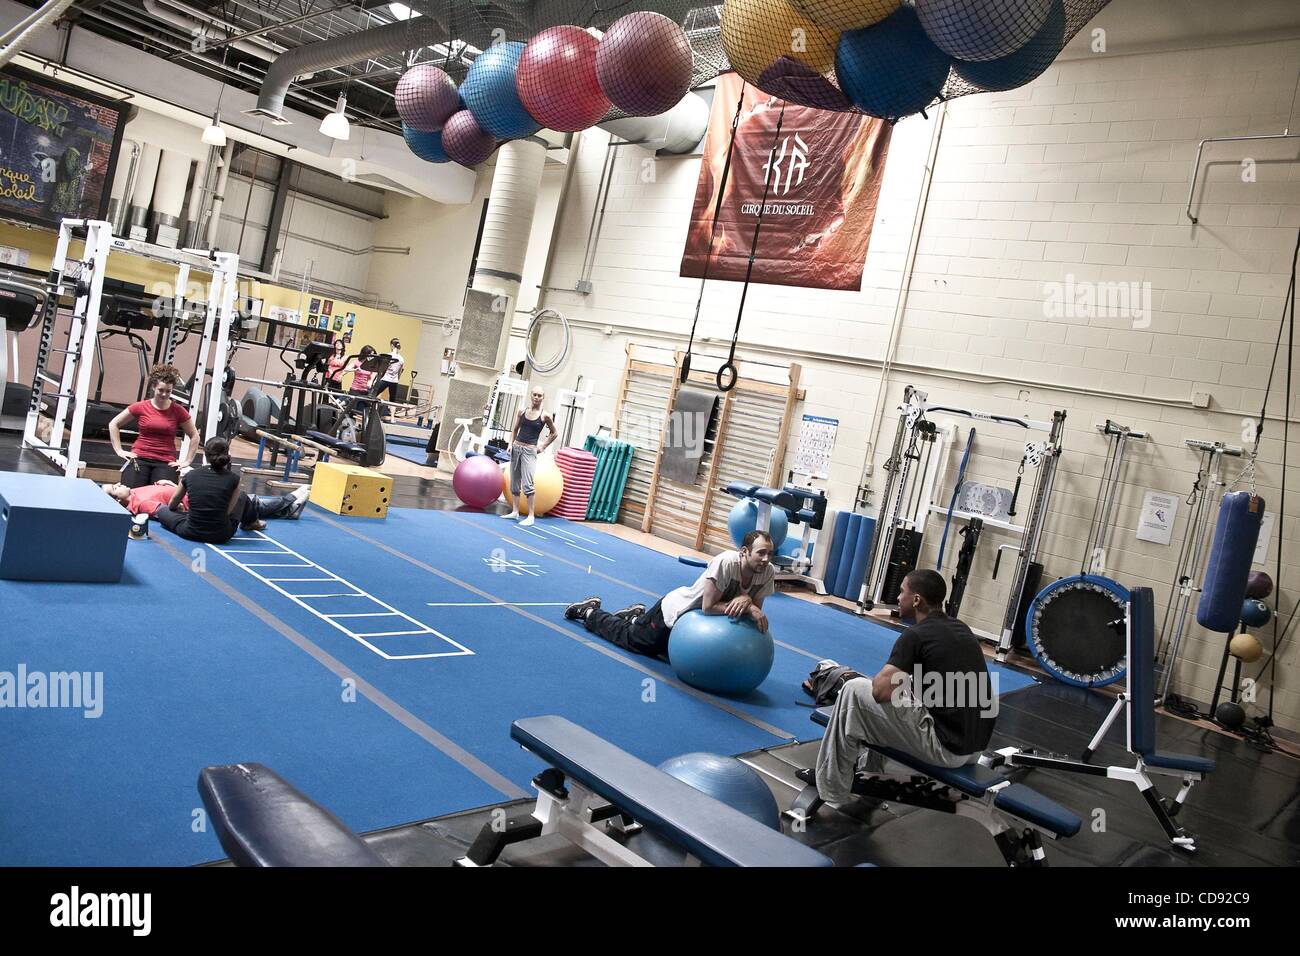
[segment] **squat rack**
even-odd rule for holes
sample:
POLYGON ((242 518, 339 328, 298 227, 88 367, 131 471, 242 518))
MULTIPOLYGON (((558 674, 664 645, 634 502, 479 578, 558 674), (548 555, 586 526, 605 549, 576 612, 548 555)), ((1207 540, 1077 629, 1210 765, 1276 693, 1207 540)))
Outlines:
MULTIPOLYGON (((905 387, 898 425, 889 460, 884 465, 889 473, 867 560, 865 576, 859 594, 857 613, 863 615, 879 602, 890 554, 899 527, 923 528, 931 502, 923 495, 919 518, 904 515, 907 503, 914 498, 910 484, 912 459, 906 450, 915 447, 918 430, 934 430, 927 416, 942 414, 1048 434, 1045 440, 1026 442, 1023 461, 1036 469, 1032 501, 1017 545, 1018 559, 997 648, 997 660, 1004 660, 1011 648, 1014 632, 1020 613, 1025 582, 1040 545, 1050 497, 1063 444, 1065 410, 1056 409, 1050 422, 962 407, 927 403, 928 394, 910 385, 905 387)), ((922 473, 932 490, 935 478, 928 468, 922 473)))
MULTIPOLYGON (((111 224, 101 220, 64 219, 60 224, 59 235, 46 283, 48 291, 41 316, 39 342, 34 361, 31 395, 22 444, 47 460, 67 477, 76 477, 85 464, 80 459, 93 362, 89 361, 97 345, 102 289, 110 253, 118 252, 177 266, 177 280, 168 306, 160 295, 156 308, 171 309, 164 360, 173 358, 175 322, 185 312, 185 294, 191 267, 211 274, 204 325, 191 391, 181 399, 193 416, 208 408, 204 440, 216 434, 230 330, 226 317, 234 315, 238 267, 238 254, 176 249, 113 236, 111 224), (71 296, 75 302, 64 348, 54 346, 60 296, 71 296), (42 406, 45 398, 57 398, 48 441, 38 436, 42 406), (215 332, 216 348, 206 394, 203 387, 215 332), (73 239, 84 242, 80 258, 69 255, 73 239), (61 354, 64 358, 57 374, 53 374, 54 357, 61 354)), ((187 455, 189 439, 185 438, 180 455, 187 455)))

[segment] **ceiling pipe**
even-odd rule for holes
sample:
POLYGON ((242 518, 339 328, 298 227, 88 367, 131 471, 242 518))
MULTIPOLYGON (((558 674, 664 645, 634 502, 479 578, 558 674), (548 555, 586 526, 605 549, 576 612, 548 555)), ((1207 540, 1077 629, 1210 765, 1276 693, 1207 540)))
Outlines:
POLYGON ((5 46, 0 52, 0 66, 6 65, 65 12, 74 0, 52 0, 33 15, 28 16, 5 35, 5 46))
MULTIPOLYGON (((174 9, 164 9, 164 0, 143 0, 143 7, 149 15, 160 21, 183 29, 187 34, 198 37, 195 31, 206 27, 224 30, 229 35, 238 33, 237 29, 180 3, 167 2, 166 6, 174 9), (185 12, 172 12, 178 10, 185 12)), ((237 40, 227 45, 235 49, 271 63, 285 49, 262 41, 237 40)), ((201 50, 192 48, 191 53, 201 53, 201 50)))

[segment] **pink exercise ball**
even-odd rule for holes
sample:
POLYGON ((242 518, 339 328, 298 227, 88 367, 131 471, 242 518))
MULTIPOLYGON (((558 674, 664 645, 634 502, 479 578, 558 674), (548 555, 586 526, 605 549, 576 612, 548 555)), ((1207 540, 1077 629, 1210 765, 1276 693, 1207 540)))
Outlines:
POLYGON ((395 92, 396 107, 403 123, 413 129, 425 132, 438 132, 452 115, 461 109, 459 94, 455 83, 449 75, 439 68, 430 64, 419 64, 406 71, 398 81, 395 92))
POLYGON ((596 76, 606 97, 624 113, 634 116, 660 115, 676 105, 689 91, 693 75, 693 59, 691 47, 681 26, 666 16, 650 11, 639 11, 623 16, 613 23, 600 42, 596 54, 596 76))
POLYGON ((466 505, 473 508, 484 508, 496 501, 502 494, 501 473, 493 459, 483 455, 475 455, 464 460, 457 466, 453 475, 453 488, 458 498, 466 505))
POLYGON ((460 110, 448 119, 442 130, 443 149, 450 159, 468 168, 476 167, 487 159, 496 147, 496 138, 481 128, 469 110, 460 110))
POLYGON ((536 121, 548 129, 564 132, 577 132, 594 126, 610 109, 610 101, 602 91, 597 79, 595 64, 599 40, 578 26, 554 26, 539 33, 525 46, 516 74, 516 89, 523 106, 536 121))

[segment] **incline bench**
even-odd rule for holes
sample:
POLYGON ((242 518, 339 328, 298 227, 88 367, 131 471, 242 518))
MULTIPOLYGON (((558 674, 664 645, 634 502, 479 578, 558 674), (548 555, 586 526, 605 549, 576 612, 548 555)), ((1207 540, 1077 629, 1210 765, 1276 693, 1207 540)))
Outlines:
POLYGON ((831 867, 832 860, 629 754, 587 730, 559 716, 541 716, 514 721, 510 737, 551 766, 532 780, 539 797, 531 813, 508 819, 504 828, 487 823, 459 866, 490 865, 507 845, 553 833, 559 834, 608 865, 643 866, 652 864, 607 834, 605 823, 629 831, 638 824, 681 848, 701 864, 719 866, 831 867))
MULTIPOLYGON (((978 763, 955 768, 939 767, 922 762, 910 754, 887 747, 872 746, 872 750, 906 769, 906 773, 890 773, 888 763, 883 773, 857 776, 852 790, 855 794, 973 818, 990 832, 1009 866, 1048 866, 1039 834, 1053 838, 1074 836, 1083 824, 1079 817, 1038 792, 978 763)), ((811 818, 822 804, 815 786, 807 786, 786 814, 796 820, 811 818)), ((812 721, 824 727, 829 724, 831 708, 822 708, 812 713, 812 721)))
MULTIPOLYGON (((507 819, 504 827, 487 824, 458 866, 490 866, 508 845, 554 832, 610 865, 651 865, 605 832, 606 823, 632 833, 639 824, 686 851, 700 863, 722 866, 832 866, 832 860, 655 768, 560 716, 541 716, 515 721, 510 736, 550 765, 533 780, 539 796, 533 811, 507 819)), ((386 866, 386 862, 338 818, 259 763, 204 768, 199 777, 199 790, 221 844, 237 866, 386 866)))

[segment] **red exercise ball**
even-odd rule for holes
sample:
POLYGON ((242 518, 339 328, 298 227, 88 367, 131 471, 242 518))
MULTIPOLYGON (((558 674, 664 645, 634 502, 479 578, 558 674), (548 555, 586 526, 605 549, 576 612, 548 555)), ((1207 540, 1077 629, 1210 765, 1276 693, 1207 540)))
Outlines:
POLYGON ((480 127, 469 110, 460 110, 447 120, 442 131, 442 140, 444 152, 452 160, 464 166, 472 168, 482 163, 490 156, 496 145, 495 138, 480 127))
POLYGON ((693 74, 693 54, 685 33, 680 25, 667 17, 651 11, 638 11, 619 18, 604 35, 596 53, 596 74, 605 96, 624 113, 635 116, 657 115, 671 109, 689 92, 693 74))
POLYGON ((610 101, 602 91, 597 79, 595 67, 598 39, 577 26, 554 26, 539 33, 525 46, 516 74, 516 90, 524 107, 535 120, 546 128, 563 132, 577 132, 595 125, 610 109, 610 101))

